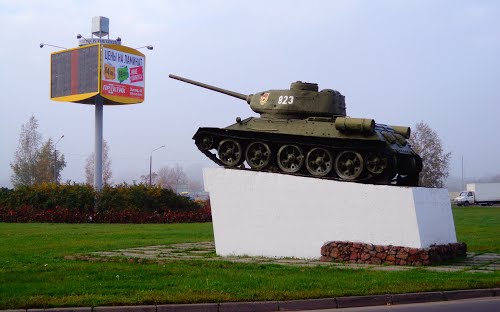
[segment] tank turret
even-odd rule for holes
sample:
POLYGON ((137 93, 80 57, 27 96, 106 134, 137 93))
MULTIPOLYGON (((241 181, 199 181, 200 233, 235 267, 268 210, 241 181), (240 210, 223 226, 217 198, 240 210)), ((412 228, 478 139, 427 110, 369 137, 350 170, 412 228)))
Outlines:
POLYGON ((325 89, 318 92, 318 85, 314 83, 309 83, 298 81, 291 83, 290 89, 282 90, 269 90, 247 95, 223 89, 174 75, 169 75, 169 77, 178 80, 228 95, 244 100, 248 103, 253 111, 267 117, 274 118, 296 118, 319 117, 346 116, 345 101, 344 96, 337 91, 330 89, 325 89))
POLYGON ((407 140, 410 136, 410 128, 402 126, 389 126, 375 123, 374 119, 364 118, 351 118, 346 116, 345 98, 340 92, 330 89, 324 89, 320 91, 317 84, 298 81, 292 83, 290 89, 270 90, 247 95, 227 90, 170 74, 171 78, 228 95, 246 101, 254 112, 259 113, 261 117, 237 118, 236 123, 225 128, 199 128, 193 138, 198 149, 217 164, 230 168, 246 168, 245 163, 253 170, 299 175, 353 182, 418 186, 419 174, 422 168, 422 159, 411 147, 407 140))

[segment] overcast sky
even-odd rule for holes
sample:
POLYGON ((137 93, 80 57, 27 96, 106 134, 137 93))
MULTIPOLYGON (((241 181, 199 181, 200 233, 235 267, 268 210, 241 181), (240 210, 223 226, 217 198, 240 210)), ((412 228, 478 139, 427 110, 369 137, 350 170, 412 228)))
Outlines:
POLYGON ((51 137, 56 140, 64 134, 57 147, 66 157, 67 164, 61 179, 83 182, 85 159, 94 149, 94 107, 90 105, 54 102, 49 99, 50 53, 58 50, 50 47, 39 48, 40 42, 71 48, 77 46, 77 33, 90 37, 92 17, 101 15, 110 18, 110 38, 122 37, 122 45, 136 47, 152 44, 154 51, 141 50, 146 56, 146 100, 141 104, 104 108, 104 138, 108 141, 115 182, 139 180, 140 175, 149 173, 149 152, 162 145, 168 146, 153 153, 153 169, 178 163, 192 173, 199 172, 199 168, 213 165, 197 149, 191 139, 198 127, 224 127, 233 123, 236 117, 256 116, 244 101, 182 83, 168 78, 169 72, 246 94, 272 89, 287 89, 292 81, 299 80, 318 83, 320 88, 336 89, 346 96, 347 114, 353 117, 374 118, 377 123, 413 126, 420 121, 428 123, 441 137, 445 150, 452 152, 451 174, 460 177, 462 155, 467 177, 481 177, 500 173, 500 1, 387 1, 257 1, 191 1, 187 0, 171 1, 98 1, 0 0, 1 113, 0 118, 0 186, 10 187, 11 163, 17 148, 21 126, 34 114, 45 140, 51 137))

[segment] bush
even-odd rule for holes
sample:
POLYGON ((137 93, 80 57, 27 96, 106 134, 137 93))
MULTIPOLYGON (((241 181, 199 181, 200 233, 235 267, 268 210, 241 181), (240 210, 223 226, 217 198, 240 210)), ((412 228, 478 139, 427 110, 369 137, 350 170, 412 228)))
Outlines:
POLYGON ((71 185, 57 185, 53 183, 43 183, 32 186, 21 186, 11 191, 10 197, 6 203, 8 208, 15 209, 22 206, 29 205, 40 210, 52 210, 58 207, 64 207, 76 210, 81 213, 90 213, 94 206, 95 192, 91 186, 75 184, 71 185))
POLYGON ((114 187, 105 186, 100 195, 100 203, 103 210, 114 209, 121 209, 136 208, 144 211, 153 212, 162 212, 166 210, 175 211, 189 211, 201 208, 199 204, 188 198, 179 195, 169 189, 164 189, 157 186, 150 187, 143 184, 129 186, 126 184, 122 184, 114 187))
POLYGON ((0 188, 0 222, 54 222, 77 223, 88 222, 111 223, 167 223, 190 222, 211 222, 211 213, 209 201, 199 202, 176 194, 170 190, 157 187, 149 187, 142 184, 130 186, 126 184, 119 185, 114 187, 106 186, 100 193, 96 193, 91 186, 78 184, 66 185, 56 185, 52 183, 45 183, 34 186, 23 186, 12 190, 4 188, 0 188), (94 208, 96 199, 100 202, 98 210, 94 208))
POLYGON ((7 188, 1 187, 0 190, 0 207, 3 206, 7 205, 8 201, 9 202, 11 195, 13 191, 13 190, 7 188))

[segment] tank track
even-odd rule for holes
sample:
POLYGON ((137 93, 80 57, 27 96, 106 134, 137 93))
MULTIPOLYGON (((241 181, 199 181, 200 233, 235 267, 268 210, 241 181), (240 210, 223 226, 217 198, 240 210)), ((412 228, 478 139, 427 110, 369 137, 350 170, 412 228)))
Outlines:
POLYGON ((329 139, 318 137, 311 137, 273 133, 262 133, 215 128, 200 128, 193 138, 198 149, 216 164, 231 169, 260 171, 341 181, 389 185, 408 186, 418 186, 418 173, 404 174, 405 164, 409 161, 417 161, 417 166, 421 166, 421 159, 416 159, 411 155, 396 154, 381 141, 374 141, 369 144, 365 141, 329 139), (244 161, 250 167, 245 169, 244 161), (217 154, 210 152, 215 149, 217 154))

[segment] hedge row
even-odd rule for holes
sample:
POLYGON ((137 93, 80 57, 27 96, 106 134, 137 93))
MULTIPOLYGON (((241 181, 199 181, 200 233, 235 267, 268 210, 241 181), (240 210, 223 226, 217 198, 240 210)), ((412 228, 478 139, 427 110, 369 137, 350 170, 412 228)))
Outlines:
POLYGON ((13 189, 0 188, 0 222, 59 222, 74 223, 89 222, 112 223, 157 223, 192 222, 206 222, 211 221, 210 203, 194 201, 186 197, 178 195, 171 190, 141 185, 120 185, 112 187, 107 186, 98 194, 91 186, 78 184, 66 185, 44 184, 32 186, 25 186, 13 189), (99 203, 99 208, 95 209, 96 199, 99 203))
POLYGON ((113 209, 95 213, 83 214, 78 211, 66 208, 58 207, 52 210, 40 210, 28 205, 15 209, 8 209, 4 207, 0 207, 0 222, 21 222, 25 223, 34 222, 65 223, 177 223, 200 222, 211 222, 211 217, 209 203, 206 206, 196 211, 165 211, 161 213, 157 212, 148 212, 132 209, 117 210, 113 209))

